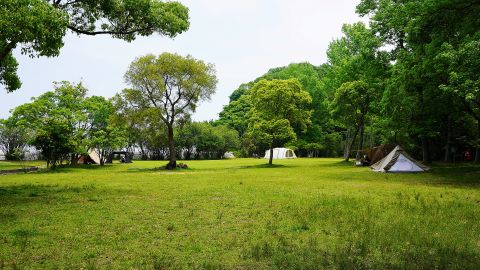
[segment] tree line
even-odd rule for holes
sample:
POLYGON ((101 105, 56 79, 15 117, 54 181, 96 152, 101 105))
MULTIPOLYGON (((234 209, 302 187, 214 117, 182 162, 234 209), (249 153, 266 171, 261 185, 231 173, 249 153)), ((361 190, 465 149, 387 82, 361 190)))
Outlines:
MULTIPOLYGON (((297 139, 286 144, 302 154, 312 156, 337 156, 342 154, 347 161, 352 156, 359 158, 359 149, 386 143, 399 144, 425 162, 436 160, 452 161, 471 158, 480 163, 480 50, 480 2, 473 0, 406 0, 402 1, 386 0, 363 0, 357 7, 357 13, 369 18, 369 26, 359 22, 342 26, 343 36, 331 42, 327 52, 327 62, 319 66, 303 63, 272 69, 256 80, 243 84, 231 94, 229 103, 220 114, 219 122, 237 130, 241 136, 248 134, 249 124, 247 115, 252 105, 251 91, 261 80, 288 79, 297 79, 312 98, 312 122, 303 133, 297 131, 297 139)), ((243 151, 250 153, 269 148, 265 145, 258 145, 259 149, 243 147, 243 151)), ((248 137, 242 145, 248 145, 248 137)))
MULTIPOLYGON (((94 148, 102 158, 116 148, 137 149, 143 159, 168 159, 167 169, 176 168, 176 158, 220 158, 225 151, 234 151, 239 156, 263 155, 265 150, 280 146, 292 147, 301 156, 343 156, 347 161, 352 157, 360 158, 359 149, 385 143, 399 144, 427 163, 433 160, 452 161, 468 154, 480 162, 480 22, 479 18, 480 2, 472 0, 402 0, 362 0, 357 7, 358 15, 369 17, 369 25, 357 23, 342 26, 343 36, 331 42, 327 52, 327 62, 319 66, 303 63, 272 69, 262 76, 241 86, 232 93, 218 120, 193 124, 190 117, 200 102, 209 99, 214 93, 217 81, 214 66, 192 57, 166 53, 140 57, 131 64, 125 75, 129 87, 110 100, 100 97, 88 97, 83 85, 64 82, 56 85, 55 89, 14 110, 11 117, 0 123, 0 146, 8 158, 18 157, 18 150, 30 145, 40 150, 45 158, 54 165, 65 162, 74 163, 77 157, 94 148)), ((130 41, 137 35, 148 35, 156 31, 172 37, 188 29, 188 10, 177 3, 146 0, 139 6, 131 6, 125 0, 101 6, 98 1, 41 1, 37 3, 46 14, 38 13, 36 19, 49 14, 65 20, 64 27, 80 34, 107 34, 130 41), (108 23, 100 29, 95 29, 97 20, 116 21, 112 10, 124 11, 133 17, 122 27, 108 23), (151 15, 148 29, 142 30, 141 17, 151 15), (171 25, 154 17, 170 13, 171 25)), ((8 91, 15 89, 15 61, 11 57, 11 41, 7 34, 18 30, 5 15, 15 8, 22 12, 22 1, 5 1, 0 7, 6 19, 0 21, 9 31, 0 42, 3 56, 0 60, 0 83, 6 85, 8 91)), ((37 34, 31 32, 29 38, 15 43, 27 45, 22 52, 34 55, 49 55, 44 47, 61 48, 35 39, 37 34)), ((44 32, 42 37, 58 32, 44 32)))

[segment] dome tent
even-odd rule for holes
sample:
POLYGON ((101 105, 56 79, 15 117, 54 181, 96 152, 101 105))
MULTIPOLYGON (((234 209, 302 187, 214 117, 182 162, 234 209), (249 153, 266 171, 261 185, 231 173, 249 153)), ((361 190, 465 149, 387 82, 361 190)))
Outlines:
POLYGON ((378 162, 371 166, 372 170, 376 172, 389 172, 393 173, 408 172, 423 172, 428 170, 430 168, 420 163, 411 157, 399 146, 396 146, 388 155, 378 162))
POLYGON ((225 152, 223 156, 224 159, 235 159, 235 156, 233 152, 225 152))
MULTIPOLYGON (((274 148, 273 151, 273 159, 293 159, 297 158, 293 150, 286 148, 274 148)), ((270 157, 270 149, 269 149, 267 150, 266 150, 264 158, 267 159, 271 158, 270 157)))

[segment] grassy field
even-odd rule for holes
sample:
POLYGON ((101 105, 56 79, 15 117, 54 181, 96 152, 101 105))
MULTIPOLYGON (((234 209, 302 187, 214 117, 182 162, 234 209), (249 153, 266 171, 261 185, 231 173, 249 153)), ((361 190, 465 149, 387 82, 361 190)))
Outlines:
POLYGON ((39 161, 29 161, 25 162, 15 161, 0 161, 0 171, 2 170, 6 170, 21 169, 25 167, 42 166, 46 165, 45 162, 39 161))
POLYGON ((304 159, 277 161, 275 168, 264 167, 265 160, 239 159, 219 161, 188 161, 190 169, 171 172, 150 170, 166 162, 137 162, 129 164, 58 169, 54 172, 45 172, 0 176, 0 268, 35 269, 335 269, 478 269, 480 265, 480 167, 437 165, 431 172, 423 174, 382 174, 370 172, 368 168, 356 168, 337 159, 304 159))

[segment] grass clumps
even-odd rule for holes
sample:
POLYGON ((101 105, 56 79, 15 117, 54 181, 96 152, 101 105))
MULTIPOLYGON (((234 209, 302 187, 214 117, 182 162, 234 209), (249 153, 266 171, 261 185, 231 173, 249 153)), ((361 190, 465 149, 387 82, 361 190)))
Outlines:
POLYGON ((138 161, 132 164, 114 164, 101 169, 59 168, 54 172, 8 175, 0 176, 0 264, 3 268, 35 269, 41 268, 130 269, 476 269, 480 263, 480 190, 479 167, 463 165, 447 169, 445 165, 435 165, 430 173, 418 174, 374 174, 367 169, 346 165, 337 159, 303 159, 279 161, 277 167, 264 168, 265 160, 239 159, 216 161, 189 161, 190 170, 183 172, 159 172, 151 169, 160 166, 163 162, 138 161))

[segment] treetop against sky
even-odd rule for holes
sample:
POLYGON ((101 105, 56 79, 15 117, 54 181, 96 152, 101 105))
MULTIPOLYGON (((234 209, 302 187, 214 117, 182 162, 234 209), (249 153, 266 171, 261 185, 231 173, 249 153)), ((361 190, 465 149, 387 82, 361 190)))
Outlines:
POLYGON ((150 53, 158 55, 164 52, 170 52, 193 56, 215 64, 219 81, 216 93, 208 104, 200 105, 194 117, 197 121, 216 118, 222 107, 228 103, 228 95, 242 83, 249 81, 263 74, 273 67, 284 66, 290 63, 307 61, 317 65, 326 62, 326 53, 329 42, 340 36, 342 24, 363 20, 355 12, 356 0, 325 1, 301 0, 294 2, 285 0, 254 1, 181 0, 180 3, 189 8, 190 29, 172 39, 155 35, 147 37, 139 37, 131 43, 105 36, 78 36, 67 31, 59 56, 53 58, 41 57, 32 59, 20 53, 19 49, 13 50, 19 64, 18 74, 22 82, 22 88, 8 95, 3 86, 0 86, 0 118, 7 118, 10 110, 34 97, 51 90, 54 81, 67 81, 82 82, 90 90, 90 94, 111 97, 127 86, 123 79, 123 75, 128 66, 136 57, 150 53))

